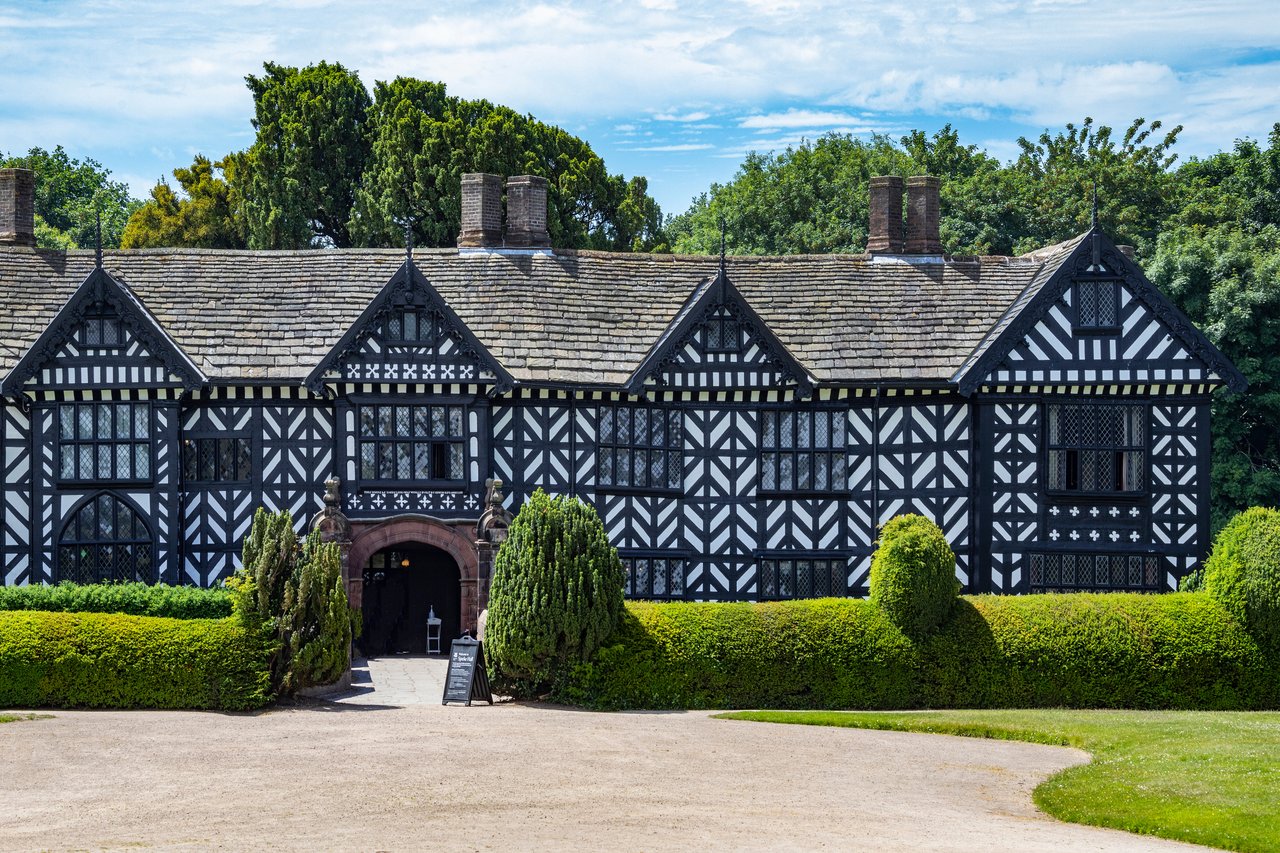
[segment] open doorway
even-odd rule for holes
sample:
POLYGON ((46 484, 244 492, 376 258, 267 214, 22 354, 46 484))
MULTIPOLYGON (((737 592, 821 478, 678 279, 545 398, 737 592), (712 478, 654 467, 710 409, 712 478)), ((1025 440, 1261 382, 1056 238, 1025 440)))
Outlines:
POLYGON ((447 655, 451 641, 459 635, 461 610, 460 574, 454 559, 445 551, 426 545, 404 543, 373 554, 364 568, 363 613, 363 632, 357 644, 367 657, 404 653, 425 654, 427 644, 427 621, 432 609, 441 622, 441 651, 447 655))

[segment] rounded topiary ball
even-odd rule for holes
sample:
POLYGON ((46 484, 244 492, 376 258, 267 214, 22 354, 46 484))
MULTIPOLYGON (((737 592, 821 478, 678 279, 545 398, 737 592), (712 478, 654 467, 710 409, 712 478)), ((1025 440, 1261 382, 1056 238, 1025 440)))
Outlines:
POLYGON ((1280 511, 1270 508, 1254 507, 1237 515, 1219 532, 1204 570, 1203 590, 1220 602, 1244 624, 1261 647, 1273 655, 1280 655, 1280 511))
POLYGON ((905 515, 892 518, 882 529, 878 546, 873 556, 870 573, 870 597, 907 636, 922 637, 937 629, 952 613, 960 587, 955 574, 955 556, 942 531, 933 521, 918 515, 905 515))

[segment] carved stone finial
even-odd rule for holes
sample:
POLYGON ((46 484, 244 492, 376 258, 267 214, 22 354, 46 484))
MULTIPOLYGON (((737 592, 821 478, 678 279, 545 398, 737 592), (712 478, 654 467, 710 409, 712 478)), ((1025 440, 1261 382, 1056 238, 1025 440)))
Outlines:
POLYGON ((503 507, 504 497, 502 490, 504 482, 498 478, 491 478, 486 481, 486 507, 476 525, 477 539, 497 545, 504 541, 513 516, 503 507))
POLYGON ((103 266, 103 250, 101 224, 101 210, 99 208, 95 210, 96 221, 95 230, 96 237, 95 254, 95 268, 101 270, 103 266))
POLYGON ((313 517, 310 525, 311 529, 319 532, 325 541, 333 541, 341 543, 350 542, 352 530, 350 521, 340 509, 340 479, 335 475, 325 481, 326 490, 323 498, 324 508, 313 517))

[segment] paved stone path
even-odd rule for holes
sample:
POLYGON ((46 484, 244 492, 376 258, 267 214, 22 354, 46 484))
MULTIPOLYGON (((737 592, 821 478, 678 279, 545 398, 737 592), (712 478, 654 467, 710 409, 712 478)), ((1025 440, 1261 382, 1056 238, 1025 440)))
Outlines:
POLYGON ((442 706, 443 690, 449 660, 446 656, 392 655, 370 659, 358 658, 353 662, 352 685, 350 689, 325 697, 330 701, 345 704, 405 707, 412 706, 442 706))

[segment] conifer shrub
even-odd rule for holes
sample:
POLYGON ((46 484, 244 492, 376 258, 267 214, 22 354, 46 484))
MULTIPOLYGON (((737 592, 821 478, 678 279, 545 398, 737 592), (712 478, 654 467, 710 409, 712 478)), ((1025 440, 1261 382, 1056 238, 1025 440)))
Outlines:
POLYGON ((906 635, 917 638, 926 636, 941 626, 954 609, 960 587, 955 575, 955 556, 942 531, 934 522, 919 515, 910 514, 893 518, 884 525, 870 568, 870 598, 906 635))
POLYGON ((269 651, 271 687, 278 696, 289 696, 304 688, 335 682, 348 669, 355 614, 348 602, 341 574, 340 555, 336 544, 323 542, 315 531, 300 542, 295 532, 290 512, 270 513, 259 507, 243 547, 243 566, 227 583, 238 622, 261 638, 269 651))
POLYGON ((1204 568, 1203 585, 1204 591, 1217 600, 1250 631, 1264 651, 1276 658, 1280 658, 1280 511, 1270 508, 1254 507, 1238 514, 1219 532, 1204 568))
POLYGON ((62 612, 98 612, 185 619, 221 619, 231 615, 231 598, 225 589, 161 584, 150 585, 138 582, 82 584, 63 582, 52 586, 38 585, 0 587, 0 611, 32 610, 62 612))
POLYGON ((623 605, 623 569, 617 551, 609 543, 605 530, 594 508, 573 497, 550 497, 540 489, 520 508, 495 559, 485 634, 486 653, 496 689, 521 699, 544 695, 565 678, 572 667, 589 659, 616 628, 623 605))

